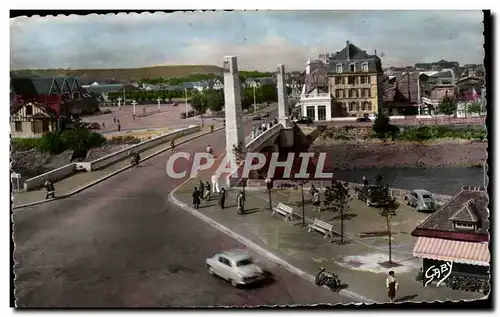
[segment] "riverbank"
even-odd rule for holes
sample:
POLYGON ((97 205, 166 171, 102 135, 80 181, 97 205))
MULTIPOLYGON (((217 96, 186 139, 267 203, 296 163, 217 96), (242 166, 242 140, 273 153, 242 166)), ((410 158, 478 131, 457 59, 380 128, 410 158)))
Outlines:
POLYGON ((325 170, 328 171, 342 169, 348 170, 357 168, 380 167, 482 167, 487 157, 487 142, 483 142, 463 140, 450 140, 444 139, 426 143, 402 141, 390 142, 385 143, 375 140, 354 141, 324 140, 318 139, 312 145, 310 150, 327 154, 327 159, 325 163, 325 170))

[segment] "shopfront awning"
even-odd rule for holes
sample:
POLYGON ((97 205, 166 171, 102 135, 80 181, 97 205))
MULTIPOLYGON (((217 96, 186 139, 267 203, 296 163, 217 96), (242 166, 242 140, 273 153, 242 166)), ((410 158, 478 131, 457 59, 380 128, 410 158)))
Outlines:
POLYGON ((483 266, 490 266, 490 254, 487 243, 468 242, 442 239, 422 237, 418 237, 415 245, 413 249, 413 255, 417 257, 443 261, 452 261, 458 263, 483 266))

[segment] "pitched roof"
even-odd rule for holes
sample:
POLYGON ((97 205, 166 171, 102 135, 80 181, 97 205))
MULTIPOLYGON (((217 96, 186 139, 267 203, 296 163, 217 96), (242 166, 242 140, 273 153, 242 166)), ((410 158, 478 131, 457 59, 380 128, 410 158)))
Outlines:
POLYGON ((452 215, 449 219, 453 221, 474 222, 474 223, 478 221, 478 216, 479 214, 473 199, 470 199, 462 205, 462 206, 457 212, 452 215))
MULTIPOLYGON (((12 116, 14 114, 25 106, 30 105, 34 106, 40 109, 46 114, 50 116, 55 115, 56 111, 50 107, 41 103, 37 102, 29 101, 30 102, 25 102, 18 104, 12 106, 10 111, 12 116)), ((41 117, 46 117, 38 114, 34 114, 32 117, 34 118, 41 117)))
POLYGON ((353 44, 348 42, 345 48, 339 52, 329 58, 330 60, 334 61, 355 60, 364 59, 368 59, 376 57, 376 55, 371 55, 366 53, 366 51, 361 50, 361 49, 353 44))
POLYGON ((479 187, 461 187, 463 188, 444 205, 432 214, 413 231, 411 235, 418 236, 437 237, 454 239, 458 240, 475 241, 483 241, 488 238, 488 233, 490 227, 488 205, 489 199, 485 188, 479 187), (474 218, 478 221, 478 227, 476 231, 471 233, 458 230, 453 227, 453 220, 457 220, 464 219, 470 221, 474 218))

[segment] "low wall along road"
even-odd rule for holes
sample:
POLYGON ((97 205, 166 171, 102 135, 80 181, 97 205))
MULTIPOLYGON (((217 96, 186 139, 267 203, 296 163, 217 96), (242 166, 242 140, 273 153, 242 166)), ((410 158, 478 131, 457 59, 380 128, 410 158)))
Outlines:
MULTIPOLYGON (((247 189, 252 190, 266 190, 266 185, 264 180, 250 180, 250 178, 247 182, 247 189)), ((304 189, 309 189, 312 184, 319 189, 323 189, 327 186, 331 184, 331 180, 320 181, 314 180, 310 181, 304 185, 304 189)), ((410 190, 394 188, 390 188, 390 192, 391 196, 399 198, 404 198, 405 195, 411 192, 410 190)), ((437 203, 443 204, 450 200, 452 196, 437 194, 433 193, 437 203)), ((274 183, 274 188, 278 188, 282 184, 294 184, 290 181, 282 180, 275 180, 274 183)), ((358 187, 362 187, 364 184, 356 183, 349 183, 349 188, 353 189, 358 187)))
POLYGON ((93 171, 101 169, 130 157, 130 152, 135 151, 139 152, 139 153, 167 142, 175 138, 198 132, 201 129, 199 125, 193 125, 186 128, 179 129, 142 142, 98 159, 91 162, 87 162, 71 163, 62 167, 37 176, 29 179, 24 182, 24 189, 27 191, 33 190, 41 187, 48 180, 55 182, 65 178, 73 174, 78 170, 93 171))

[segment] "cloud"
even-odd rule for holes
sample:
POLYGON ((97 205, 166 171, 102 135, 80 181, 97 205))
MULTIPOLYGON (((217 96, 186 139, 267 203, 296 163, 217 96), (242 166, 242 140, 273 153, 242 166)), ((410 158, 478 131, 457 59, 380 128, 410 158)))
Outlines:
POLYGON ((320 53, 341 51, 347 39, 367 52, 384 52, 383 66, 401 66, 442 59, 458 61, 462 63, 481 63, 484 55, 482 13, 478 11, 248 11, 217 12, 191 12, 93 15, 83 16, 74 15, 51 17, 21 17, 10 20, 11 68, 120 68, 148 66, 160 64, 210 64, 221 65, 224 55, 238 55, 241 69, 275 70, 277 64, 285 64, 288 69, 303 69, 307 59, 320 53))

